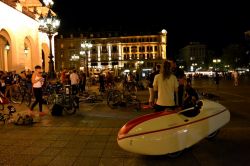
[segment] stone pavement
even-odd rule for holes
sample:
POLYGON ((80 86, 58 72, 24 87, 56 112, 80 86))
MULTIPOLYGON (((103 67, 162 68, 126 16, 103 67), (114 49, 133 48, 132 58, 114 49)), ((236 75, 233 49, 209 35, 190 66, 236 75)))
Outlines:
MULTIPOLYGON (((168 158, 167 156, 143 156, 127 152, 119 148, 116 141, 117 134, 122 125, 132 118, 151 112, 151 110, 145 110, 137 112, 130 108, 111 109, 104 103, 90 104, 82 103, 80 110, 76 114, 71 116, 53 117, 49 114, 41 119, 41 121, 31 126, 16 126, 12 124, 0 124, 0 166, 5 165, 32 165, 36 166, 41 165, 49 165, 68 166, 73 165, 90 166, 152 166, 169 166, 187 165, 194 166, 203 165, 208 166, 213 165, 248 165, 250 161, 249 157, 250 153, 250 116, 248 104, 250 104, 249 96, 250 88, 247 82, 237 87, 232 87, 230 81, 221 82, 220 90, 217 90, 212 81, 194 81, 194 86, 204 91, 216 93, 221 96, 220 102, 230 109, 232 117, 230 123, 223 128, 215 141, 202 140, 201 142, 188 149, 179 157, 175 159, 168 158)), ((141 100, 147 100, 147 90, 140 92, 140 96, 141 100)), ((28 110, 25 106, 16 105, 18 111, 28 110)))

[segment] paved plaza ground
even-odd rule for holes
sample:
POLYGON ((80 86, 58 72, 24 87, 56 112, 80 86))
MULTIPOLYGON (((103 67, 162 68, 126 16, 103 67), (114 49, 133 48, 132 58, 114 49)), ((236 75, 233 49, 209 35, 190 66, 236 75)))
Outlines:
MULTIPOLYGON (((45 166, 49 165, 68 166, 73 165, 90 166, 173 166, 180 166, 184 165, 193 166, 219 166, 223 165, 227 166, 231 165, 244 166, 250 165, 250 94, 250 81, 246 79, 241 81, 239 87, 234 87, 232 81, 221 81, 217 88, 211 80, 193 80, 194 87, 201 91, 214 93, 220 97, 219 102, 226 106, 231 111, 231 122, 222 128, 216 140, 213 141, 203 140, 189 149, 185 150, 181 156, 173 159, 166 156, 143 156, 127 152, 121 149, 117 144, 116 139, 118 131, 127 121, 135 117, 151 112, 151 110, 145 110, 138 112, 130 108, 111 109, 104 103, 90 104, 82 103, 80 109, 76 114, 71 116, 53 117, 49 114, 42 118, 41 121, 31 126, 16 126, 12 124, 5 125, 0 123, 0 165, 24 165, 45 166)), ((146 101, 148 93, 146 90, 138 93, 141 100, 146 101)), ((26 111, 28 107, 16 105, 18 111, 26 111)))

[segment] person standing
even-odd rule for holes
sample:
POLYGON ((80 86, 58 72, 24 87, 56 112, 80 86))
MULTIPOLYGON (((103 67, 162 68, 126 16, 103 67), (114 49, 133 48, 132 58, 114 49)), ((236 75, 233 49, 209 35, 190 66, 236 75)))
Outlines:
POLYGON ((68 69, 64 68, 61 73, 60 78, 60 80, 62 84, 67 84, 65 83, 66 81, 66 74, 67 70, 68 69))
POLYGON ((238 73, 235 69, 235 72, 234 70, 232 74, 234 81, 234 86, 238 86, 238 73))
POLYGON ((5 84, 6 88, 5 93, 5 97, 10 97, 11 99, 12 93, 12 87, 13 83, 12 85, 13 82, 12 77, 10 72, 8 73, 7 74, 5 78, 5 84))
POLYGON ((215 79, 216 89, 219 90, 219 83, 220 79, 219 74, 216 70, 215 75, 215 79))
POLYGON ((80 82, 79 80, 79 89, 81 94, 83 94, 84 90, 85 92, 86 79, 85 81, 86 77, 87 76, 81 71, 80 70, 79 78, 80 82), (85 77, 83 76, 85 75, 85 77))
POLYGON ((177 65, 175 61, 176 60, 173 60, 169 63, 171 63, 171 68, 173 69, 171 69, 174 75, 176 76, 178 83, 179 87, 178 85, 178 97, 175 98, 175 100, 178 100, 178 104, 181 106, 183 104, 184 98, 184 93, 185 89, 184 91, 185 87, 184 89, 186 82, 186 76, 184 72, 184 70, 180 69, 177 65))
POLYGON ((43 99, 42 96, 42 87, 44 83, 44 78, 42 76, 42 70, 41 66, 37 65, 36 67, 35 65, 35 70, 32 76, 32 81, 33 93, 35 97, 36 100, 35 101, 31 106, 30 111, 31 109, 31 113, 32 112, 35 106, 39 103, 39 109, 40 115, 44 115, 44 113, 42 110, 43 99))
POLYGON ((157 64, 155 69, 149 76, 149 86, 148 84, 149 90, 149 105, 153 106, 155 102, 154 99, 154 93, 153 84, 155 76, 159 74, 160 72, 160 68, 162 67, 158 64, 157 64))
POLYGON ((102 92, 100 93, 105 92, 105 77, 103 73, 100 73, 99 78, 99 86, 100 84, 99 88, 99 92, 102 92))
POLYGON ((74 68, 73 73, 70 74, 70 80, 72 88, 72 94, 75 95, 79 92, 78 91, 79 78, 78 74, 77 74, 75 69, 74 68))
POLYGON ((84 93, 86 91, 85 86, 86 88, 86 83, 87 79, 86 74, 84 71, 82 74, 82 89, 84 93))
POLYGON ((177 104, 178 106, 178 101, 177 99, 175 103, 175 95, 176 93, 178 99, 178 82, 176 76, 172 74, 171 70, 171 66, 170 62, 166 61, 164 61, 160 74, 156 75, 154 79, 153 86, 155 93, 157 90, 158 94, 158 97, 156 102, 155 111, 156 112, 163 111, 166 109, 174 109, 177 104))
POLYGON ((1 76, 0 79, 0 91, 4 96, 6 88, 5 80, 4 76, 1 76))

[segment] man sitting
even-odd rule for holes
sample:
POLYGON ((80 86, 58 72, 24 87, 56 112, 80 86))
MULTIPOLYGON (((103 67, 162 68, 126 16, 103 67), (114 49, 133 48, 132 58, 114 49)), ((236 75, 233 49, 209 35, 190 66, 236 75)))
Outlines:
POLYGON ((198 95, 194 88, 192 88, 191 83, 187 83, 185 91, 185 95, 183 107, 184 109, 189 108, 195 106, 196 103, 199 99, 198 95))
POLYGON ((200 112, 199 107, 199 109, 195 107, 197 102, 199 99, 198 95, 194 88, 192 88, 191 83, 187 83, 185 91, 185 96, 183 105, 183 109, 185 109, 189 108, 194 107, 194 109, 191 109, 182 113, 184 115, 188 117, 193 117, 199 114, 200 112))

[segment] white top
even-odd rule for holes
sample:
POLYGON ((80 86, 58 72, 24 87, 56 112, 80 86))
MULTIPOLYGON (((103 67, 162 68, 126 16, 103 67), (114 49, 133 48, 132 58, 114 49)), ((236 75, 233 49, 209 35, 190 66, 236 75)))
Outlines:
MULTIPOLYGON (((39 81, 33 84, 34 89, 35 88, 41 88, 43 84, 43 81, 39 81)), ((40 79, 42 78, 37 76, 35 77, 35 81, 39 80, 40 79)))
POLYGON ((157 74, 154 79, 153 86, 155 91, 158 91, 158 98, 156 104, 162 106, 175 106, 174 93, 174 92, 178 90, 178 82, 176 76, 172 75, 167 79, 163 80, 163 75, 161 74, 157 74))
POLYGON ((71 85, 77 85, 79 80, 78 74, 74 73, 70 74, 70 77, 71 85))

